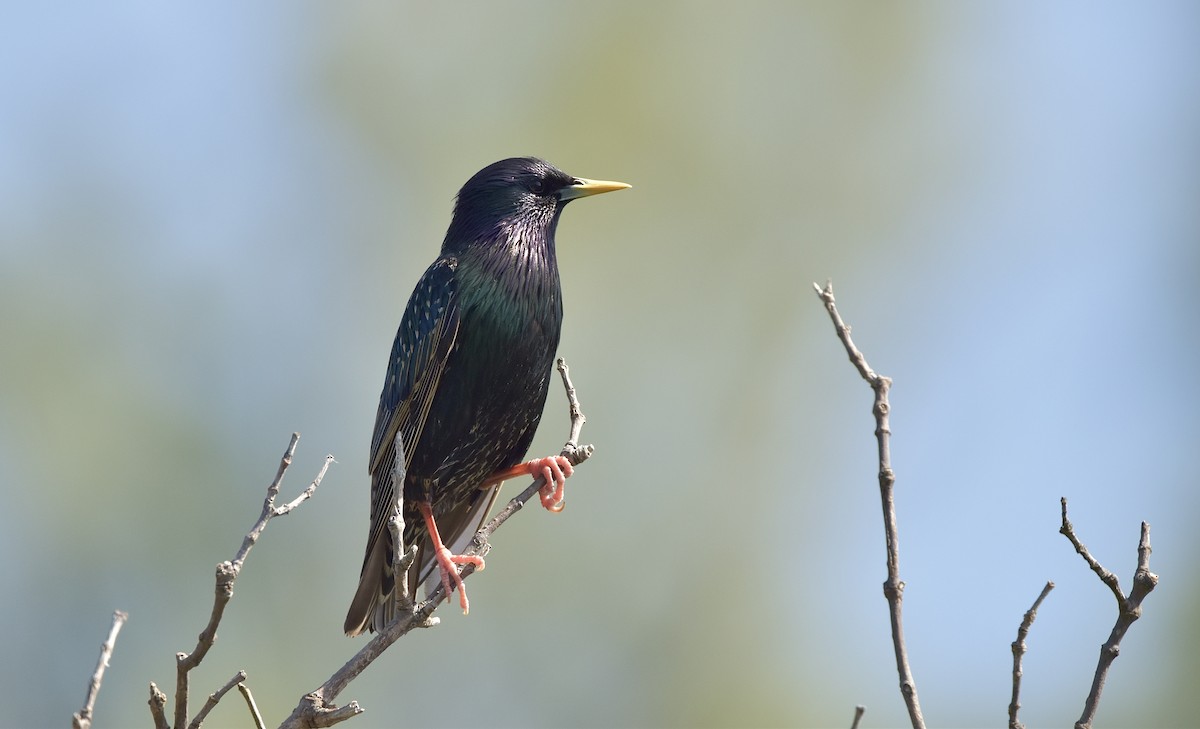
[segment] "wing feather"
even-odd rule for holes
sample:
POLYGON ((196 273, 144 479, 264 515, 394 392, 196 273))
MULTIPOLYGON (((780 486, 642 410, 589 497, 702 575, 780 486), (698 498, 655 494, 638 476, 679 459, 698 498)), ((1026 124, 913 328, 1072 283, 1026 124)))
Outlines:
POLYGON ((373 436, 369 471, 372 477, 371 530, 368 543, 368 555, 387 527, 395 502, 391 474, 395 460, 395 436, 400 432, 405 452, 407 469, 418 447, 428 414, 450 355, 455 346, 460 323, 455 272, 457 261, 450 256, 438 259, 422 276, 409 301, 393 346, 384 388, 381 394, 373 436))
MULTIPOLYGON (((371 481, 371 525, 358 587, 348 612, 344 627, 347 635, 356 635, 367 629, 380 629, 391 617, 395 603, 391 598, 396 583, 391 564, 391 541, 387 523, 395 512, 396 500, 393 485, 397 434, 404 447, 406 471, 411 472, 413 454, 417 452, 433 401, 457 341, 460 322, 456 277, 457 259, 444 255, 427 269, 410 297, 392 348, 388 369, 378 408, 369 461, 371 481)), ((419 534, 423 527, 417 524, 406 524, 406 540, 423 541, 419 534)))

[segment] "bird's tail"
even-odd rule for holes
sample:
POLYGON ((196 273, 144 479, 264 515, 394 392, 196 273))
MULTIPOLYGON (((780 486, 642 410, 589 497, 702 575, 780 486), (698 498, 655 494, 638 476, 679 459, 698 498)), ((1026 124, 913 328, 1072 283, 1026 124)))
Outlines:
MULTIPOLYGON (((367 631, 376 632, 381 630, 395 618, 396 600, 395 592, 397 581, 392 559, 394 548, 391 530, 383 530, 365 558, 359 584, 351 603, 344 625, 345 634, 352 637, 367 631)), ((406 545, 416 541, 419 547, 413 566, 409 572, 409 593, 413 600, 417 600, 416 589, 420 581, 427 578, 434 565, 427 532, 417 519, 411 519, 405 525, 404 536, 406 545)))
POLYGON ((358 587, 352 600, 344 625, 345 633, 349 636, 356 636, 368 629, 374 630, 376 626, 384 626, 391 617, 394 610, 394 601, 391 597, 395 584, 394 574, 391 562, 392 541, 390 532, 386 532, 376 541, 370 554, 365 560, 358 587))
MULTIPOLYGON (((383 629, 395 616, 395 600, 396 578, 391 557, 394 549, 391 531, 386 529, 380 533, 364 563, 360 580, 344 624, 344 632, 351 638, 368 630, 375 632, 383 629)), ((457 554, 466 549, 474 535, 487 517, 498 495, 500 483, 482 490, 472 501, 459 505, 437 520, 442 525, 447 547, 457 554)), ((419 547, 416 558, 408 574, 410 595, 414 601, 418 599, 417 590, 424 583, 426 595, 436 589, 440 583, 429 535, 419 517, 407 515, 404 532, 405 545, 417 543, 419 547)))

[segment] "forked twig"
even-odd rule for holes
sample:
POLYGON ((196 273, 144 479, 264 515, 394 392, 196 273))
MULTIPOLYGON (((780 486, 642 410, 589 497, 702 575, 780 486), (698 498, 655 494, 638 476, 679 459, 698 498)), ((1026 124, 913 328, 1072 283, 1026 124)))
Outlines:
MULTIPOLYGON (((331 455, 325 457, 324 462, 317 475, 306 489, 294 500, 278 508, 273 504, 279 493, 285 473, 291 464, 299 438, 299 433, 293 433, 274 478, 268 487, 259 518, 247 534, 233 560, 217 564, 213 604, 208 623, 199 636, 197 644, 191 653, 176 653, 176 686, 173 728, 178 729, 188 728, 189 672, 199 665, 215 642, 217 636, 216 632, 226 606, 232 598, 234 584, 249 553, 272 518, 288 514, 313 495, 334 459, 331 455)), ((163 729, 168 726, 165 709, 166 695, 151 682, 150 708, 157 729, 163 729)), ((208 710, 204 710, 193 724, 197 727, 208 710)), ((232 684, 228 684, 219 692, 218 701, 232 684)))
POLYGON ((1109 668, 1119 653, 1121 640, 1132 625, 1141 615, 1141 603, 1157 584, 1159 577, 1149 570, 1150 544, 1150 528, 1147 522, 1142 522, 1138 547, 1138 560, 1132 586, 1127 597, 1122 591, 1117 576, 1102 566, 1090 553, 1077 536, 1067 514, 1067 500, 1064 496, 1061 500, 1061 512, 1062 524, 1059 530, 1071 543, 1084 560, 1113 593, 1118 605, 1118 616, 1107 641, 1101 646, 1099 660, 1081 718, 1075 723, 1076 729, 1091 729, 1109 668))

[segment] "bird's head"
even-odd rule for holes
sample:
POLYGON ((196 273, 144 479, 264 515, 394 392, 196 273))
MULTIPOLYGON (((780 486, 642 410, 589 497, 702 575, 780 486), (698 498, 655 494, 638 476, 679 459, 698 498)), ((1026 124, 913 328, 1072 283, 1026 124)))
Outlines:
POLYGON ((501 160, 480 170, 462 187, 457 196, 453 217, 444 245, 445 252, 458 253, 473 245, 552 245, 554 230, 563 207, 572 199, 631 187, 627 183, 592 180, 572 176, 543 160, 531 156, 501 160))

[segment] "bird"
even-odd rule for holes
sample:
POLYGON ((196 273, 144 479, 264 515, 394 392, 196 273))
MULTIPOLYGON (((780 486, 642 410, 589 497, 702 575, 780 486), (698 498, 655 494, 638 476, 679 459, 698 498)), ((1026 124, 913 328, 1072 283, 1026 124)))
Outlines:
POLYGON ((447 545, 464 545, 487 517, 503 479, 527 475, 545 478, 539 499, 549 511, 562 510, 565 479, 571 475, 571 464, 561 455, 524 461, 539 423, 548 392, 563 319, 562 295, 555 249, 555 232, 565 205, 578 198, 629 188, 629 184, 571 176, 538 157, 514 157, 487 165, 461 187, 439 255, 419 279, 406 305, 391 350, 370 446, 370 527, 359 583, 343 626, 347 636, 381 630, 394 618, 397 575, 393 567, 394 543, 388 524, 398 506, 393 489, 397 437, 403 453, 403 544, 419 546, 407 578, 411 595, 437 571, 447 600, 457 588, 463 613, 470 609, 458 566, 468 564, 484 569, 482 557, 457 555, 447 545))

